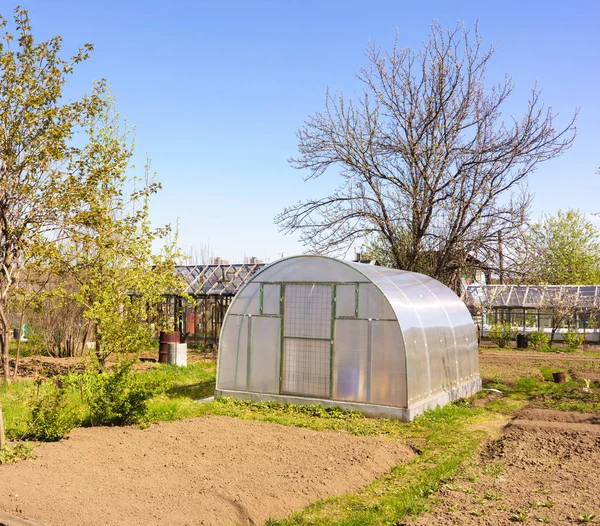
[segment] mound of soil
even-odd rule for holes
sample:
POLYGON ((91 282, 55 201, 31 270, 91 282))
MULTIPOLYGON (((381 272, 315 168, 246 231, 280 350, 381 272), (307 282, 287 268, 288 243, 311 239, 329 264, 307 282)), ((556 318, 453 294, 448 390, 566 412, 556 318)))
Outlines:
POLYGON ((184 421, 156 424, 145 430, 133 428, 99 428, 77 429, 62 443, 44 444, 36 448, 37 459, 0 466, 0 510, 57 525, 197 525, 258 524, 270 517, 279 518, 314 501, 342 492, 355 491, 390 468, 413 457, 414 453, 405 445, 380 438, 357 437, 344 433, 322 432, 224 417, 206 417, 184 421))
POLYGON ((526 407, 507 427, 503 436, 489 444, 482 452, 477 462, 439 492, 442 502, 432 511, 421 515, 414 524, 465 525, 494 525, 515 522, 551 522, 555 524, 574 524, 586 515, 600 515, 600 495, 597 491, 597 481, 600 476, 600 415, 558 411, 526 407))

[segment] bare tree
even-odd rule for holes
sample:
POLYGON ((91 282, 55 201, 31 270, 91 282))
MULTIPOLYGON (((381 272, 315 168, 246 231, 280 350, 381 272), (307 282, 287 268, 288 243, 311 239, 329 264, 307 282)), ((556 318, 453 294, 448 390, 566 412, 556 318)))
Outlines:
POLYGON ((563 129, 555 129, 553 111, 542 104, 537 86, 533 88, 522 118, 503 119, 502 106, 514 90, 509 78, 487 90, 484 86, 486 70, 495 48, 483 49, 477 29, 471 32, 461 24, 450 31, 435 23, 422 52, 396 46, 388 54, 372 46, 367 47, 368 68, 361 70, 358 77, 365 88, 356 101, 348 101, 341 95, 327 93, 325 110, 310 117, 298 132, 299 156, 290 161, 293 167, 309 171, 306 179, 317 178, 331 168, 338 168, 343 182, 331 195, 298 203, 286 209, 274 219, 284 233, 300 231, 302 241, 314 252, 343 253, 359 238, 376 239, 388 252, 395 267, 425 272, 455 287, 469 259, 477 259, 497 269, 499 234, 503 244, 505 264, 510 248, 526 218, 530 197, 524 185, 528 176, 540 162, 556 157, 571 145, 575 131, 575 115, 563 129))

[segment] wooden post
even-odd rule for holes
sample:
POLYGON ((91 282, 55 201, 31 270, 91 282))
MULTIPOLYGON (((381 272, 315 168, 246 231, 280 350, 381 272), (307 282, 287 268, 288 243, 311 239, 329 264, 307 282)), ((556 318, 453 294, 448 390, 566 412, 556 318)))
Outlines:
POLYGON ((0 404, 0 450, 4 449, 6 445, 5 432, 4 427, 3 416, 2 407, 0 404))

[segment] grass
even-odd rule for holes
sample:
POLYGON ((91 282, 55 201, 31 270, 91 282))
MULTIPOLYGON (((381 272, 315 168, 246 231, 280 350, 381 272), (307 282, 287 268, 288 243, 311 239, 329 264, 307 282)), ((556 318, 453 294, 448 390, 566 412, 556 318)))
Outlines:
MULTIPOLYGON (((410 445, 417 454, 409 463, 396 466, 358 492, 339 495, 314 503, 282 520, 268 520, 270 526, 396 524, 408 517, 417 515, 432 505, 431 495, 443 485, 449 485, 453 478, 475 455, 482 442, 489 436, 485 429, 489 423, 514 413, 527 403, 558 409, 584 411, 600 411, 600 385, 592 381, 590 393, 584 392, 584 381, 570 378, 564 385, 551 382, 551 373, 560 370, 574 372, 580 378, 585 378, 585 372, 600 371, 600 362, 556 361, 544 358, 525 363, 482 366, 483 387, 502 390, 504 396, 490 401, 482 407, 472 402, 487 395, 481 394, 470 400, 461 400, 427 413, 408 424, 393 420, 368 418, 357 412, 317 406, 298 406, 254 402, 224 398, 213 402, 200 404, 197 400, 213 394, 215 381, 215 363, 199 362, 185 368, 159 364, 142 374, 164 387, 149 402, 149 421, 172 420, 209 415, 216 415, 313 429, 345 432, 360 436, 382 435, 391 440, 401 440, 410 445)), ((34 400, 38 387, 33 381, 23 381, 0 387, 0 402, 3 406, 8 434, 14 438, 23 435, 31 411, 23 400, 34 400)), ((73 406, 82 406, 79 392, 74 388, 70 395, 73 406)), ((517 512, 512 520, 520 522, 528 518, 517 512)), ((490 493, 483 498, 489 501, 497 500, 497 495, 490 493)), ((41 392, 54 387, 48 382, 40 386, 41 392)), ((493 472, 502 468, 494 465, 489 468, 493 472)))
MULTIPOLYGON (((146 377, 162 387, 161 393, 150 401, 150 421, 173 420, 202 414, 201 407, 194 399, 208 396, 213 393, 215 382, 215 364, 211 362, 198 362, 185 368, 164 364, 158 364, 148 371, 135 373, 146 377)), ((24 380, 6 384, 0 384, 0 405, 2 405, 7 439, 17 440, 25 435, 31 416, 32 404, 39 392, 40 396, 55 388, 51 379, 38 384, 32 380, 24 380)), ((70 404, 79 415, 79 419, 82 423, 88 420, 87 410, 81 398, 81 394, 77 386, 77 375, 72 375, 71 379, 73 385, 68 394, 70 404)))

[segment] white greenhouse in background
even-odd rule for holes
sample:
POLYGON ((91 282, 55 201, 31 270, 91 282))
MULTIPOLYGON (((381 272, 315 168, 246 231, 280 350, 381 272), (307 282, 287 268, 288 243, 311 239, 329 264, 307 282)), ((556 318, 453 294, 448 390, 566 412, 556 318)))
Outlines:
POLYGON ((263 401, 276 401, 284 403, 333 405, 366 413, 409 420, 426 410, 460 397, 470 396, 481 389, 476 332, 470 313, 462 301, 449 289, 434 279, 420 274, 317 256, 299 256, 281 260, 269 265, 252 277, 234 299, 225 317, 220 340, 216 395, 263 401))

